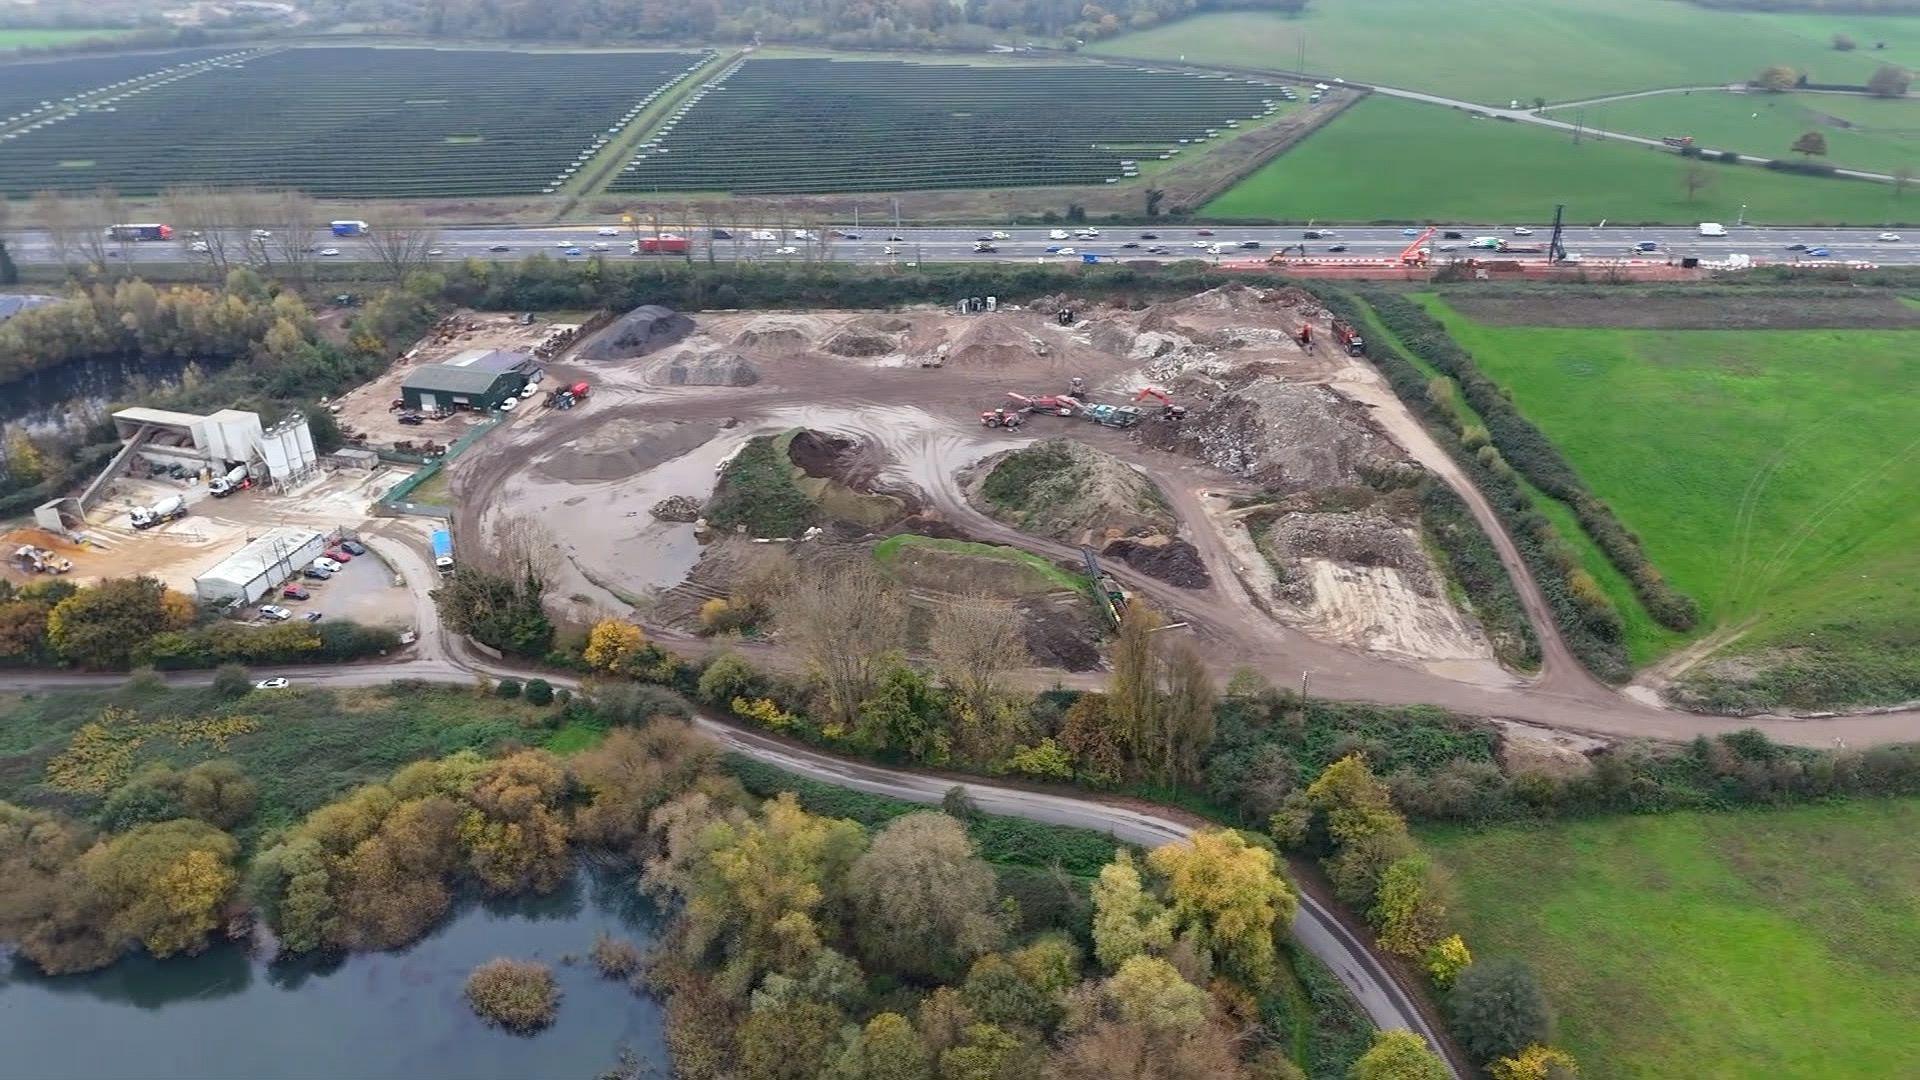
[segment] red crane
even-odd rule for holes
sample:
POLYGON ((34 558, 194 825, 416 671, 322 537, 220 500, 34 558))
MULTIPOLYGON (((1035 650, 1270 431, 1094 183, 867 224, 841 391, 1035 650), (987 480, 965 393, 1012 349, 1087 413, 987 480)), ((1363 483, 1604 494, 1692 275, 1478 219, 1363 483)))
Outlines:
POLYGON ((1428 262, 1429 254, 1424 248, 1436 231, 1435 227, 1429 226, 1414 239, 1402 252, 1400 256, 1400 262, 1405 265, 1424 265, 1428 262))

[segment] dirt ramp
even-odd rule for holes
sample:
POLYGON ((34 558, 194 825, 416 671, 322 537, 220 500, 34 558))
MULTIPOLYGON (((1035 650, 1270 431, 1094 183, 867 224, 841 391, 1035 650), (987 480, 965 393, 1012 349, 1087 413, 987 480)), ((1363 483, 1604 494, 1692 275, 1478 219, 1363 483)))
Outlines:
POLYGON ((1054 351, 1048 343, 1020 329, 1009 321, 989 316, 975 317, 952 341, 946 355, 946 364, 955 367, 996 367, 1029 363, 1051 355, 1054 351))
POLYGON ((616 361, 642 357, 679 342, 694 330, 693 319, 658 305, 646 305, 633 309, 593 336, 576 354, 577 359, 594 362, 616 361))

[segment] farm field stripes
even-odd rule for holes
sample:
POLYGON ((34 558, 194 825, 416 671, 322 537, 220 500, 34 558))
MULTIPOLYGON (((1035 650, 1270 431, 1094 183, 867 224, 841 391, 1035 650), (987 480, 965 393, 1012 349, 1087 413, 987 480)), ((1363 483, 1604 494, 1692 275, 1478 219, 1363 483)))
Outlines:
POLYGON ((746 60, 694 95, 609 187, 616 192, 725 190, 736 193, 796 193, 1103 183, 1132 174, 1124 162, 1157 159, 1280 108, 1278 89, 1247 80, 1089 65, 966 65, 792 58, 746 60))
POLYGON ((179 184, 299 188, 319 197, 539 194, 560 184, 638 110, 710 54, 669 52, 543 54, 526 52, 364 48, 295 48, 224 64, 131 98, 112 111, 85 110, 14 140, 0 157, 0 192, 19 197, 44 188, 81 192, 107 184, 126 195, 149 195, 179 184))
POLYGON ((0 127, 9 128, 33 114, 53 113, 67 108, 98 104, 130 89, 129 83, 150 85, 217 56, 244 54, 244 49, 199 49, 163 52, 146 52, 57 60, 25 61, 0 65, 0 127))

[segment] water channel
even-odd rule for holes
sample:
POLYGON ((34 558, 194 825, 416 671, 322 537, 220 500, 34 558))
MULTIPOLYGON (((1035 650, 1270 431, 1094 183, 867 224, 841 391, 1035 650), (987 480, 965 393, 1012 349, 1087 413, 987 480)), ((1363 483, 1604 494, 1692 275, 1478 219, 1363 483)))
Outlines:
POLYGON ((328 965, 308 961, 273 964, 226 943, 196 957, 156 961, 141 955, 92 974, 48 978, 19 958, 0 959, 0 1077, 42 1080, 387 1080, 591 1080, 617 1063, 623 1048, 653 1076, 670 1076, 659 1003, 597 973, 586 954, 602 930, 650 949, 660 926, 656 910, 635 890, 633 873, 583 867, 570 885, 550 896, 496 902, 462 901, 428 937, 398 952, 353 955, 328 965), (554 1025, 531 1038, 507 1034, 478 1020, 461 995, 473 967, 499 955, 551 964, 563 994, 554 1025))

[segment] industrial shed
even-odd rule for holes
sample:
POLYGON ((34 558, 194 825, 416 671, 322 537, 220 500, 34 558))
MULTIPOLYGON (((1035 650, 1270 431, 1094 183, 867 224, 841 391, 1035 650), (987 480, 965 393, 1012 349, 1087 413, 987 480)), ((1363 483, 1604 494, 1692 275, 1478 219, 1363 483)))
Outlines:
POLYGON ((196 597, 203 603, 252 603, 266 597, 325 550, 326 536, 317 530, 281 526, 268 531, 194 578, 196 597))
POLYGON ((495 409, 508 397, 516 396, 526 385, 526 376, 518 371, 491 371, 469 366, 434 364, 420 366, 406 376, 401 388, 401 397, 405 408, 426 412, 447 409, 467 408, 484 411, 495 409))

